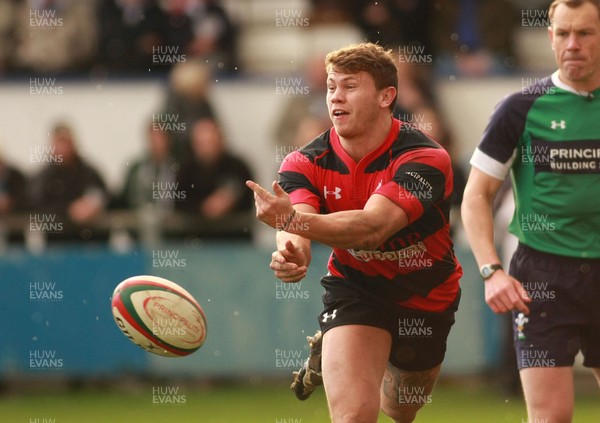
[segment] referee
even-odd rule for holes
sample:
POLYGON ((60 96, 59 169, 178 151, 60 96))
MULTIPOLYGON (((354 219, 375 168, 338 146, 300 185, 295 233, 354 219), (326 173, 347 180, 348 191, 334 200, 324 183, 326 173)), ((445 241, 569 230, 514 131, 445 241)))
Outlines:
POLYGON ((558 68, 553 74, 506 98, 497 106, 471 160, 472 169, 466 186, 462 208, 463 223, 485 284, 485 300, 495 313, 513 312, 515 349, 530 422, 572 422, 574 406, 573 366, 575 357, 580 351, 584 357, 583 365, 590 368, 600 383, 600 224, 600 0, 554 0, 549 8, 550 27, 548 31, 558 68), (502 269, 493 238, 492 203, 503 180, 511 172, 516 208, 509 230, 518 237, 519 243, 508 270, 502 269))

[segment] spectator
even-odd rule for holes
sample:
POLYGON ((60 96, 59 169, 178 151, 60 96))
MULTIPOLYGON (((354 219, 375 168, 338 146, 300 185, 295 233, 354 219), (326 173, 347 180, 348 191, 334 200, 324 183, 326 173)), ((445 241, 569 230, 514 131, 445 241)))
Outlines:
POLYGON ((352 22, 352 14, 351 3, 346 0, 310 0, 311 9, 310 18, 309 18, 311 25, 316 24, 331 25, 344 24, 352 22))
POLYGON ((166 21, 163 33, 164 42, 167 46, 176 47, 178 52, 184 53, 187 60, 188 49, 194 37, 193 30, 193 23, 188 11, 191 0, 164 0, 163 5, 166 21))
POLYGON ((26 182, 26 178, 22 172, 14 166, 7 162, 0 152, 0 215, 23 210, 24 204, 24 198, 23 194, 25 190, 26 182))
POLYGON ((39 73, 55 73, 74 72, 86 69, 92 64, 96 45, 97 30, 98 30, 93 0, 30 0, 20 5, 18 25, 16 33, 15 66, 19 69, 39 73))
POLYGON ((288 147, 290 151, 305 144, 330 127, 330 122, 326 104, 324 100, 326 89, 326 80, 327 76, 324 65, 324 55, 317 54, 308 59, 304 67, 303 75, 294 84, 295 78, 281 78, 282 82, 287 79, 288 83, 283 83, 278 87, 286 97, 281 113, 274 127, 273 134, 276 145, 283 147, 285 152, 288 147), (301 93, 295 93, 296 89, 300 89, 301 93), (291 91, 287 95, 285 91, 291 91))
POLYGON ((167 19, 164 12, 159 6, 156 0, 104 0, 99 3, 98 15, 100 24, 99 47, 99 64, 108 71, 125 72, 146 72, 153 67, 153 57, 159 47, 164 44, 165 40, 163 35, 167 19))
POLYGON ((12 223, 7 217, 12 214, 24 211, 24 194, 27 180, 25 176, 19 169, 8 162, 0 151, 0 247, 0 251, 6 248, 8 243, 19 242, 23 242, 23 232, 19 223, 12 223))
POLYGON ((429 49, 431 45, 430 38, 430 28, 432 4, 432 0, 384 0, 375 2, 362 0, 357 0, 355 7, 355 17, 357 26, 363 31, 367 40, 390 48, 394 48, 401 45, 422 46, 426 47, 425 54, 431 53, 429 49))
POLYGON ((513 49, 513 40, 514 32, 519 21, 514 5, 508 0, 459 0, 457 5, 457 0, 436 0, 431 28, 436 57, 436 72, 442 75, 454 75, 472 77, 503 74, 513 72, 517 67, 516 55, 513 49))
MULTIPOLYGON (((190 129, 192 138, 193 156, 190 160, 182 165, 178 187, 187 194, 185 201, 177 202, 176 207, 180 210, 207 219, 220 219, 231 213, 250 211, 253 206, 253 197, 251 192, 245 188, 245 181, 251 178, 251 172, 248 165, 244 161, 228 151, 221 129, 213 119, 205 118, 196 121, 190 129)), ((245 236, 249 234, 239 233, 245 236)))
POLYGON ((51 156, 41 161, 46 162, 43 169, 32 178, 29 189, 29 205, 32 212, 42 214, 44 219, 49 218, 61 224, 55 232, 45 234, 52 239, 87 240, 106 236, 94 225, 104 209, 107 201, 107 191, 105 183, 99 173, 81 157, 78 152, 74 135, 71 127, 64 123, 58 123, 51 132, 51 145, 46 154, 51 156))
POLYGON ((204 118, 216 118, 210 99, 211 74, 209 68, 204 64, 196 60, 190 60, 173 67, 170 74, 166 103, 162 113, 166 119, 178 123, 181 128, 186 128, 186 130, 174 131, 168 131, 172 142, 172 153, 176 160, 180 162, 184 161, 192 155, 189 134, 189 130, 195 121, 204 118))
POLYGON ((179 165, 170 154, 170 140, 165 132, 155 127, 155 123, 153 121, 147 128, 147 153, 142 157, 129 166, 125 183, 121 192, 114 201, 113 208, 140 209, 147 205, 157 206, 162 209, 168 210, 173 209, 173 203, 177 198, 176 193, 171 192, 175 187, 179 165))
POLYGON ((0 0, 0 74, 10 70, 13 65, 14 67, 15 45, 15 36, 20 6, 20 2, 13 0, 0 0))
POLYGON ((237 29, 220 0, 189 0, 189 14, 192 20, 193 30, 193 39, 188 48, 190 55, 208 64, 212 71, 223 72, 230 72, 239 66, 237 55, 237 29))

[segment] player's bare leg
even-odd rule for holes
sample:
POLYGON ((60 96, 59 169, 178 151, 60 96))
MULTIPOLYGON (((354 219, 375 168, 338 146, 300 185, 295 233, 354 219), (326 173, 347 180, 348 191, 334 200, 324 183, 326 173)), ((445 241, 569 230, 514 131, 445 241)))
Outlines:
POLYGON ((323 377, 332 423, 376 423, 378 418, 380 403, 379 389, 386 368, 391 346, 391 335, 383 329, 360 325, 338 326, 329 330, 323 335, 322 358, 323 377))
POLYGON ((388 363, 388 364, 381 387, 381 408, 387 416, 391 418, 397 423, 408 423, 413 422, 419 409, 424 405, 430 402, 431 395, 441 368, 441 364, 435 367, 424 371, 407 371, 399 369, 388 363))
POLYGON ((525 396, 527 406, 528 418, 530 423, 544 422, 545 423, 572 423, 574 404, 574 392, 573 371, 573 367, 547 367, 545 368, 528 368, 520 370, 520 374, 525 396))

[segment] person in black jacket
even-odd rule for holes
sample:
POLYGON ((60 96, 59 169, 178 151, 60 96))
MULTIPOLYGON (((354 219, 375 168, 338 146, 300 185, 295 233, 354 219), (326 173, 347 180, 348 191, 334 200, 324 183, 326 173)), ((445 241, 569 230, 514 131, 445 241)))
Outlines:
POLYGON ((221 129, 215 120, 210 118, 203 118, 196 121, 190 129, 193 155, 190 159, 182 164, 177 187, 185 193, 185 200, 176 202, 176 208, 181 211, 205 218, 214 220, 224 218, 233 213, 249 211, 253 208, 253 196, 245 187, 245 182, 253 176, 247 163, 241 158, 231 153, 227 148, 223 134, 221 129))
POLYGON ((67 124, 59 123, 52 129, 50 147, 32 150, 30 159, 44 167, 31 179, 28 189, 28 203, 30 210, 30 230, 45 232, 50 239, 86 240, 96 238, 99 234, 95 224, 105 208, 108 196, 107 188, 103 179, 98 171, 79 155, 72 129, 67 124))

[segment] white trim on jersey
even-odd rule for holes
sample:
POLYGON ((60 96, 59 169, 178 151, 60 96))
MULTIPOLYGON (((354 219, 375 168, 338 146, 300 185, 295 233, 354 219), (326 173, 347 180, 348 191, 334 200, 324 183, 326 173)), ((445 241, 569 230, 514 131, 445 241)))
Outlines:
POLYGON ((503 181, 509 172, 516 155, 516 148, 514 151, 510 159, 506 163, 502 163, 486 154, 478 148, 476 148, 470 161, 471 166, 475 167, 488 175, 503 181))
MULTIPOLYGON (((559 75, 559 71, 557 70, 551 75, 551 79, 555 86, 562 89, 570 92, 579 96, 587 98, 591 93, 587 91, 579 91, 575 89, 569 85, 560 80, 559 75)), ((593 94, 592 97, 593 99, 593 94)))

